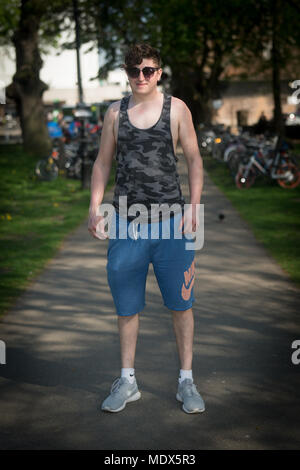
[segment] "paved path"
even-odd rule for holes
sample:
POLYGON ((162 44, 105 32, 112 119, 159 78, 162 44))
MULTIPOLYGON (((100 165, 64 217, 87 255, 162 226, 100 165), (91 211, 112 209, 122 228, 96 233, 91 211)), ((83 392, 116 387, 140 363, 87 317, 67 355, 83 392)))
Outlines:
MULTIPOLYGON (((300 339, 299 318, 299 292, 278 265, 270 258, 226 199, 205 174, 205 187, 202 201, 205 205, 205 245, 196 255, 195 316, 194 378, 206 403, 206 412, 199 415, 186 415, 175 398, 179 366, 170 313, 163 305, 152 268, 147 281, 146 307, 141 315, 136 362, 136 373, 142 397, 138 402, 129 404, 122 413, 113 414, 100 412, 99 406, 108 393, 112 382, 119 374, 119 343, 116 320, 105 272, 107 241, 93 240, 88 233, 85 222, 66 239, 61 249, 42 274, 19 300, 14 308, 0 323, 0 338, 7 343, 7 365, 0 365, 0 449, 216 449, 287 449, 300 448, 300 367, 291 363, 291 341, 300 339), (218 210, 223 210, 226 216, 223 222, 218 221, 218 210)), ((183 190, 187 192, 187 174, 182 156, 179 167, 183 190)), ((110 192, 105 195, 108 202, 112 196, 110 192)))

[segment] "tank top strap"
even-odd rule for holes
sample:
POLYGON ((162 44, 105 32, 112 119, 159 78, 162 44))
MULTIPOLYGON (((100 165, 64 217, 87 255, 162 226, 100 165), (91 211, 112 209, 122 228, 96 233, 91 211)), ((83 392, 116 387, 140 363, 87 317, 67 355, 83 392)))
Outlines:
POLYGON ((120 110, 119 125, 124 122, 127 121, 128 117, 127 114, 127 110, 130 96, 126 96, 121 99, 120 108, 120 110))
POLYGON ((171 95, 167 94, 164 91, 164 103, 162 112, 161 116, 161 120, 165 126, 166 124, 169 129, 170 127, 170 118, 171 100, 171 95))
POLYGON ((169 117, 169 115, 171 107, 171 95, 168 94, 164 92, 165 99, 164 99, 163 116, 165 116, 169 117))

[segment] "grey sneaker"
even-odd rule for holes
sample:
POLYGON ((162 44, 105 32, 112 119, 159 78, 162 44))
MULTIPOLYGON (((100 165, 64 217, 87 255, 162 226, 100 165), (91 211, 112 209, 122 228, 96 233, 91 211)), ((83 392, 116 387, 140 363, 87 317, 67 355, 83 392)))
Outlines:
POLYGON ((114 412, 118 412, 124 409, 127 403, 138 400, 142 396, 137 387, 136 378, 132 385, 126 377, 120 377, 115 380, 112 385, 110 394, 103 402, 101 408, 104 411, 114 412))
POLYGON ((191 379, 186 379, 180 384, 178 384, 178 390, 176 396, 177 400, 183 403, 182 409, 187 413, 199 413, 205 411, 205 405, 203 400, 201 396, 197 390, 196 386, 191 379))

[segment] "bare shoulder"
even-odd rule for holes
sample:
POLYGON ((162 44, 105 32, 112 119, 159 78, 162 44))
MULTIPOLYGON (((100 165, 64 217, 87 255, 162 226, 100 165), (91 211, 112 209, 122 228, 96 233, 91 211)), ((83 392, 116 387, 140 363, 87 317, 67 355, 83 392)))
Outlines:
POLYGON ((185 110, 189 110, 189 108, 187 106, 184 101, 179 98, 177 98, 174 96, 172 96, 172 106, 179 112, 184 112, 185 110))
POLYGON ((114 123, 119 114, 120 109, 121 99, 110 104, 106 111, 105 116, 110 122, 114 123))
POLYGON ((102 127, 106 127, 111 130, 114 137, 115 142, 117 142, 118 129, 119 123, 119 119, 121 100, 119 100, 110 104, 105 114, 104 121, 104 126, 102 127))
POLYGON ((171 107, 172 105, 174 116, 179 120, 183 117, 190 113, 190 111, 188 107, 184 101, 176 97, 172 96, 171 107))

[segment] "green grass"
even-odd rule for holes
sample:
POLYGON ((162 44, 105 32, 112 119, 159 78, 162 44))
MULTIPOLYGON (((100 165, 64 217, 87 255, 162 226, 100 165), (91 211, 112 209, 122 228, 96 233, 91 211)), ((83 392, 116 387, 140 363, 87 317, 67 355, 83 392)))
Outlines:
MULTIPOLYGON (((90 190, 82 190, 80 181, 66 178, 61 175, 54 181, 49 182, 39 181, 34 174, 35 165, 37 160, 23 151, 21 145, 0 145, 0 167, 1 175, 0 198, 0 241, 1 245, 0 258, 0 317, 12 306, 17 298, 44 267, 48 260, 52 258, 60 246, 65 236, 73 230, 87 217, 90 198, 90 190)), ((108 186, 112 185, 113 171, 108 186)))
POLYGON ((299 288, 300 286, 300 244, 299 240, 300 224, 299 216, 300 198, 300 187, 293 189, 283 189, 275 181, 262 177, 258 177, 251 188, 242 190, 237 189, 230 173, 226 165, 215 160, 210 157, 203 157, 204 163, 204 167, 213 181, 227 197, 238 211, 243 219, 247 221, 257 239, 263 244, 271 256, 277 261, 299 288))

